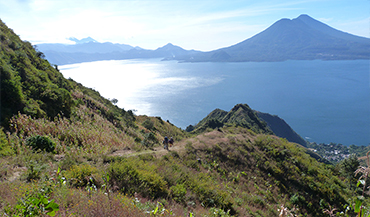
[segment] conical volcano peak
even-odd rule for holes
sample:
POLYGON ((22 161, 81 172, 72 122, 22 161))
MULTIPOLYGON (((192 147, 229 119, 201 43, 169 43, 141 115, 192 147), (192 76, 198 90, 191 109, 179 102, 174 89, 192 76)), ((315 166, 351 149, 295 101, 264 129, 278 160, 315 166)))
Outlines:
POLYGON ((302 14, 295 19, 310 19, 315 20, 313 18, 306 14, 302 14))
POLYGON ((192 56, 189 60, 193 62, 200 61, 226 61, 233 62, 256 61, 274 61, 297 60, 311 60, 315 59, 328 60, 368 59, 370 51, 370 39, 349 34, 333 28, 328 25, 305 14, 301 14, 296 18, 292 19, 286 18, 281 19, 272 24, 270 27, 248 39, 234 45, 217 50, 192 56), (213 59, 214 54, 221 51, 225 51, 228 55, 224 58, 213 59))

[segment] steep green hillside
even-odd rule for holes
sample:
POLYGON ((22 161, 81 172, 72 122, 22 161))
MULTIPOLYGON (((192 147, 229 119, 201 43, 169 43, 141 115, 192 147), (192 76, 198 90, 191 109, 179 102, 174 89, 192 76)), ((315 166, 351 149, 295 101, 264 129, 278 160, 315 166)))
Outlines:
POLYGON ((41 58, 43 54, 35 50, 30 43, 21 41, 19 37, 0 20, 0 52, 1 94, 1 125, 5 127, 11 116, 19 112, 28 114, 34 117, 55 117, 59 112, 68 117, 70 115, 73 102, 70 90, 72 89, 71 84, 55 69, 45 60, 41 58))
POLYGON ((195 126, 189 126, 187 131, 193 131, 197 133, 203 132, 209 128, 213 129, 221 127, 225 125, 230 126, 240 126, 251 130, 256 133, 261 133, 272 134, 272 131, 270 130, 265 122, 258 118, 257 114, 246 104, 237 104, 228 112, 219 109, 215 109, 195 126))
POLYGON ((267 123, 268 127, 274 132, 274 134, 282 138, 286 138, 288 141, 297 143, 302 145, 306 147, 307 146, 307 142, 299 135, 282 119, 275 115, 273 115, 266 113, 261 112, 257 112, 258 117, 267 123))

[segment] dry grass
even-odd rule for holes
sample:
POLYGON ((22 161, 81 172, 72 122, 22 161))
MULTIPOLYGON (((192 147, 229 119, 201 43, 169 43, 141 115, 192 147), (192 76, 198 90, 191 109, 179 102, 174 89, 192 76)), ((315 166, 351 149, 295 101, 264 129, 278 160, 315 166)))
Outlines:
POLYGON ((135 146, 134 139, 118 129, 111 123, 97 114, 93 114, 86 106, 80 106, 80 109, 75 112, 73 117, 67 119, 62 117, 56 118, 52 121, 45 119, 35 119, 26 115, 20 114, 11 120, 11 124, 13 133, 9 135, 9 139, 13 145, 15 145, 18 153, 22 150, 22 146, 28 137, 36 135, 48 136, 56 142, 56 149, 57 153, 61 154, 75 150, 79 150, 88 153, 96 153, 103 154, 111 152, 114 150, 122 149, 135 146))

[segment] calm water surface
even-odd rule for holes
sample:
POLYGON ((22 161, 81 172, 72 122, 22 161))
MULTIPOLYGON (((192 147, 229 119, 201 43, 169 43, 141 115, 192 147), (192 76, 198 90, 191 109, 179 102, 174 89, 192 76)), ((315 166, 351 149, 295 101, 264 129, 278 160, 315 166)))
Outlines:
POLYGON ((298 133, 303 137, 316 142, 369 145, 370 141, 370 98, 369 61, 365 60, 339 61, 291 61, 267 63, 179 63, 172 61, 161 61, 157 59, 145 60, 100 61, 60 66, 61 71, 66 78, 70 78, 98 91, 105 97, 118 99, 118 105, 126 110, 134 109, 136 114, 145 114, 151 116, 159 116, 184 129, 190 124, 194 125, 216 108, 228 111, 237 103, 246 103, 253 109, 277 115, 282 118, 298 133))

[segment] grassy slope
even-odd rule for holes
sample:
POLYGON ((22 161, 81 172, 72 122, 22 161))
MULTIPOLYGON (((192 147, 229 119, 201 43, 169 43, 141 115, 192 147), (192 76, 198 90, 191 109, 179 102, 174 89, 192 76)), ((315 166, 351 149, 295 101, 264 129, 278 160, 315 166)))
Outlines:
POLYGON ((208 128, 212 128, 214 129, 226 125, 230 126, 231 125, 244 127, 250 129, 256 133, 273 134, 271 130, 270 130, 265 122, 261 120, 253 110, 246 104, 237 104, 228 112, 218 109, 216 109, 199 122, 194 128, 194 132, 197 133, 204 132, 208 128))
MULTIPOLYGON (((2 85, 6 84, 18 98, 13 104, 2 104, 2 115, 4 110, 8 112, 2 123, 7 129, 6 135, 0 130, 0 212, 15 215, 31 210, 39 211, 38 215, 42 215, 42 204, 37 206, 30 201, 42 196, 59 204, 58 216, 81 215, 94 216, 145 216, 145 212, 165 207, 164 215, 187 216, 190 212, 197 216, 209 215, 225 212, 241 216, 276 216, 281 204, 291 208, 295 205, 299 207, 302 214, 309 216, 324 216, 322 210, 330 205, 340 208, 344 205, 349 194, 345 185, 332 171, 329 166, 319 163, 308 155, 301 147, 271 135, 257 133, 266 132, 256 127, 262 124, 244 109, 245 105, 236 105, 233 115, 225 115, 226 120, 234 120, 235 115, 251 115, 240 123, 245 127, 225 126, 217 130, 192 136, 158 117, 134 116, 131 112, 120 109, 94 91, 72 81, 66 80, 59 72, 38 56, 42 56, 35 51, 29 43, 23 42, 1 23, 1 67, 2 85), (55 144, 55 152, 51 153, 33 150, 26 145, 27 139, 37 135, 49 137, 55 144), (159 150, 164 136, 174 136, 176 151, 164 152, 159 150), (56 88, 63 94, 50 94, 49 87, 56 88), (38 85, 39 94, 49 97, 40 98, 32 84, 38 85), (146 150, 145 154, 127 155, 128 151, 133 153, 146 150)), ((2 99, 7 91, 1 86, 2 99)))

